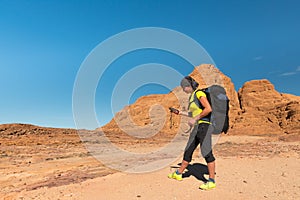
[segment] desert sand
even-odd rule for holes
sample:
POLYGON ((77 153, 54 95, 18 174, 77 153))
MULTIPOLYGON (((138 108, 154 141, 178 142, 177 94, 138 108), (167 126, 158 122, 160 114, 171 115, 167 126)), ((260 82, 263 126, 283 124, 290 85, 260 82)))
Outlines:
MULTIPOLYGON (((195 152, 193 160, 185 173, 183 181, 172 180, 167 178, 167 174, 176 169, 181 160, 182 155, 178 155, 178 159, 168 166, 156 171, 140 174, 126 173, 107 168, 89 154, 81 142, 75 130, 52 129, 42 128, 29 125, 7 125, 14 126, 16 130, 23 130, 23 135, 9 135, 5 138, 2 133, 0 148, 1 152, 0 179, 1 183, 0 198, 5 199, 88 199, 193 199, 197 198, 214 199, 300 199, 300 146, 298 138, 291 139, 285 135, 244 136, 236 135, 222 135, 214 148, 217 165, 216 174, 217 188, 209 191, 203 191, 197 188, 207 177, 207 169, 204 159, 199 156, 198 151, 195 152), (32 130, 38 130, 40 134, 33 135, 32 130)), ((131 147, 136 149, 140 148, 147 149, 147 145, 143 144, 131 143, 131 147)), ((148 149, 154 149, 153 143, 148 149)))

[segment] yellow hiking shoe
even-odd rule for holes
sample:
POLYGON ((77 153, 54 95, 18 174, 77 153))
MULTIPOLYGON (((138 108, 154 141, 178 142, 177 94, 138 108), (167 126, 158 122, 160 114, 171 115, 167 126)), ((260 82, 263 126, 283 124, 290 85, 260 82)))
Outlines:
POLYGON ((216 187, 216 184, 214 182, 210 181, 207 182, 201 185, 200 186, 199 188, 203 190, 208 190, 212 189, 216 187))
POLYGON ((168 174, 168 178, 173 179, 175 179, 179 181, 182 181, 182 174, 179 174, 179 176, 176 172, 175 170, 175 172, 168 174))

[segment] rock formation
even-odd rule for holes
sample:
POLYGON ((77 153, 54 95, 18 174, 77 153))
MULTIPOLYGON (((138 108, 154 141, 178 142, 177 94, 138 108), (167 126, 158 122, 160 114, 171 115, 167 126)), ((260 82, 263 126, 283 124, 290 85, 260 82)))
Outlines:
MULTIPOLYGON (((203 88, 215 84, 223 85, 230 100, 230 129, 229 134, 249 134, 253 135, 268 134, 300 134, 300 97, 288 94, 282 94, 276 91, 273 85, 267 80, 255 80, 247 82, 236 92, 234 85, 229 77, 225 75, 212 65, 204 64, 199 66, 190 74, 200 85, 199 87, 203 88)), ((186 110, 188 102, 188 95, 184 93, 180 87, 178 87, 168 94, 144 96, 140 98, 133 104, 126 107, 117 114, 111 122, 101 128, 104 132, 111 133, 119 133, 128 134, 135 137, 144 138, 157 134, 162 134, 166 135, 175 134, 187 120, 186 118, 174 115, 172 117, 172 121, 169 120, 171 116, 167 108, 171 106, 179 109, 186 110), (145 135, 138 135, 142 133, 145 135)))
POLYGON ((241 110, 237 116, 232 116, 234 117, 233 126, 232 128, 234 133, 247 134, 266 134, 289 133, 300 133, 300 97, 286 94, 282 94, 276 91, 273 85, 267 80, 254 80, 245 83, 243 87, 238 91, 238 95, 240 102, 240 106, 241 110))

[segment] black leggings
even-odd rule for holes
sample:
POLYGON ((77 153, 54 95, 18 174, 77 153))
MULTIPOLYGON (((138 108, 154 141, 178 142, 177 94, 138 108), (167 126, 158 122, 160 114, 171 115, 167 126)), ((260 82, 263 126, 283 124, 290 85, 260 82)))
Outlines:
POLYGON ((215 161, 215 157, 213 156, 212 149, 212 141, 210 128, 212 127, 209 124, 205 123, 201 123, 194 127, 194 128, 190 135, 186 148, 185 148, 183 160, 188 161, 186 162, 191 162, 193 153, 196 148, 200 143, 201 153, 202 155, 205 159, 207 163, 209 163, 215 161))

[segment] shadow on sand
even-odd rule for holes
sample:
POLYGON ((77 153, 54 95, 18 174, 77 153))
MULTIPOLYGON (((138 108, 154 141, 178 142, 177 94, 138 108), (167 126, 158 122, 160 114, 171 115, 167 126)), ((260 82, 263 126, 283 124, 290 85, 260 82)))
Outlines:
MULTIPOLYGON (((202 182, 207 182, 207 179, 203 176, 206 174, 208 174, 208 170, 207 165, 206 165, 199 163, 195 163, 193 164, 189 164, 187 168, 186 167, 186 171, 182 174, 182 178, 186 178, 192 176, 193 176, 199 180, 204 181, 202 182)), ((178 167, 174 167, 174 166, 171 168, 180 168, 178 167)), ((180 166, 181 164, 182 163, 177 164, 180 166)))

